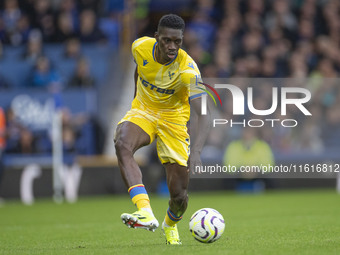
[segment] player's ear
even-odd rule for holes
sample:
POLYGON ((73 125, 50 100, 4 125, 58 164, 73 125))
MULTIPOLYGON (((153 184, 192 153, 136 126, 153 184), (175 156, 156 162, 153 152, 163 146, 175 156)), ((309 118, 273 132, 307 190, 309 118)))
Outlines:
POLYGON ((155 38, 158 43, 159 37, 159 35, 157 31, 156 31, 154 35, 155 38))

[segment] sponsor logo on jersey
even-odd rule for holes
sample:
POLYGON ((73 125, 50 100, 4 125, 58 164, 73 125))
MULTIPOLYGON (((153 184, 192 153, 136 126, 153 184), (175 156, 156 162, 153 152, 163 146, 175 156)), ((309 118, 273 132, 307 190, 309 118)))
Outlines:
POLYGON ((147 60, 143 60, 143 66, 147 65, 148 63, 148 61, 147 60))
POLYGON ((140 80, 144 87, 149 88, 149 89, 157 92, 163 94, 170 94, 168 95, 174 94, 175 90, 173 89, 166 89, 160 88, 155 85, 152 84, 145 80, 141 77, 140 76, 140 80))

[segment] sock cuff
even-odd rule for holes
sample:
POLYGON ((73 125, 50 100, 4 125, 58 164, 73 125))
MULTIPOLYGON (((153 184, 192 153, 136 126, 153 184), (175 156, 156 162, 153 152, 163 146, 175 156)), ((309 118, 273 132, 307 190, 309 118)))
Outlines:
POLYGON ((142 194, 146 194, 147 196, 147 192, 144 185, 142 184, 136 184, 138 185, 131 186, 128 190, 131 199, 136 196, 142 194))
POLYGON ((144 188, 146 187, 142 184, 136 184, 138 185, 134 185, 130 187, 129 186, 128 192, 130 193, 131 190, 138 187, 144 187, 144 188))
POLYGON ((181 220, 183 216, 184 215, 178 216, 177 216, 169 209, 171 208, 168 208, 167 213, 167 214, 170 219, 171 220, 175 222, 177 222, 181 220))

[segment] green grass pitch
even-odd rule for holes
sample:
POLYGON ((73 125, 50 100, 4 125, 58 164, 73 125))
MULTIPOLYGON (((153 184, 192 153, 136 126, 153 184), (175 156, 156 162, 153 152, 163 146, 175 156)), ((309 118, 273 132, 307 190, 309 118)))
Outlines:
MULTIPOLYGON (((242 195, 229 192, 199 193, 191 193, 189 205, 187 212, 179 225, 179 230, 183 245, 175 247, 166 246, 162 231, 158 228, 155 233, 140 229, 128 229, 119 219, 121 212, 131 212, 135 209, 128 196, 113 196, 82 198, 76 204, 55 204, 50 200, 39 200, 32 206, 24 206, 19 201, 6 202, 0 209, 0 254, 119 254, 196 254, 296 254, 340 254, 340 195, 333 191, 325 190, 309 191, 269 192, 259 195, 242 195), (193 212, 203 207, 209 207, 214 208, 221 212, 226 222, 226 229, 220 240, 211 244, 202 244, 193 239, 188 229, 188 221, 193 212)), ((162 222, 167 206, 167 198, 155 196, 151 196, 152 207, 157 218, 162 222)))

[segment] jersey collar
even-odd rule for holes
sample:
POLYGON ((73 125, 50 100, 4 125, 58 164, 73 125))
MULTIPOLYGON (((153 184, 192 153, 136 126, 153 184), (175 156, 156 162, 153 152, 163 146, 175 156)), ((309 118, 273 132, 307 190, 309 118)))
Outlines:
MULTIPOLYGON (((156 41, 153 47, 152 53, 154 61, 158 63, 156 60, 155 55, 156 46, 158 42, 156 41)), ((177 57, 178 53, 177 53, 175 57, 175 58, 168 62, 163 65, 167 66, 170 65, 177 57)))

